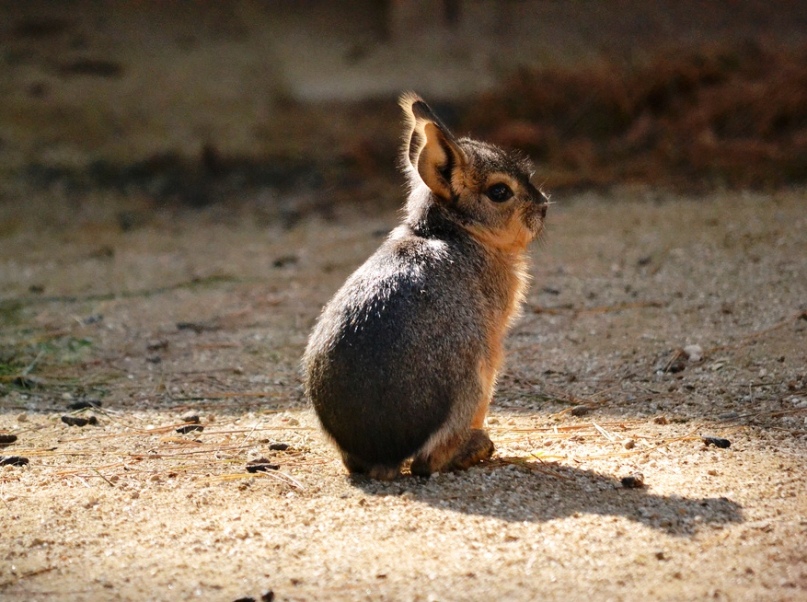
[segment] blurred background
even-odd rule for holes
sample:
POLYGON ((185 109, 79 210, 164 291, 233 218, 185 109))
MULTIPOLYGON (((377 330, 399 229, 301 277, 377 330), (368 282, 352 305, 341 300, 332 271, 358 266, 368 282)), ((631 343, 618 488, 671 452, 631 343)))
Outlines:
POLYGON ((537 179, 550 191, 620 186, 661 187, 689 192, 717 188, 777 188, 807 181, 807 4, 801 0, 397 0, 197 1, 3 0, 0 4, 0 175, 4 186, 0 202, 20 202, 26 189, 57 191, 60 198, 81 199, 89 189, 143 203, 206 206, 219 203, 249 203, 263 207, 267 219, 292 223, 311 211, 325 215, 341 202, 388 208, 400 204, 400 178, 394 171, 400 132, 399 92, 412 89, 424 96, 455 131, 525 150, 537 163, 537 179))

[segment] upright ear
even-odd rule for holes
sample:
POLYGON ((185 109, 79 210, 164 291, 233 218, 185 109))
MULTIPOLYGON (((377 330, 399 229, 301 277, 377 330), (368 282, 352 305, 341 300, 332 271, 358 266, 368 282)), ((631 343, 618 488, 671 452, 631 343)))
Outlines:
POLYGON ((413 93, 406 93, 401 98, 400 103, 405 112, 409 128, 408 139, 405 140, 403 158, 405 165, 411 166, 434 194, 441 199, 450 200, 458 188, 462 172, 467 163, 467 158, 451 133, 420 97, 413 93))

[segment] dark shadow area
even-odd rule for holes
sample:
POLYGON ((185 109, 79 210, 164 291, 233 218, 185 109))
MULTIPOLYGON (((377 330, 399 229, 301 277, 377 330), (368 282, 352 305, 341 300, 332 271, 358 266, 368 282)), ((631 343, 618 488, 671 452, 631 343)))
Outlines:
MULTIPOLYGON (((638 183, 686 192, 701 192, 728 186, 732 189, 768 189, 804 184, 807 171, 807 46, 777 46, 753 37, 742 43, 717 43, 693 49, 686 47, 656 50, 633 63, 617 57, 579 68, 523 66, 506 75, 495 89, 470 98, 434 99, 434 110, 460 135, 467 134, 525 152, 537 163, 537 175, 550 191, 604 189, 618 184, 638 183)), ((94 189, 146 194, 161 202, 176 201, 195 208, 221 202, 266 186, 281 192, 341 187, 364 179, 390 177, 398 126, 390 117, 395 95, 390 93, 382 100, 356 100, 327 105, 309 102, 279 104, 273 124, 256 124, 256 129, 276 128, 278 123, 299 123, 298 142, 281 131, 271 133, 273 153, 240 151, 239 156, 224 157, 217 147, 226 141, 216 137, 201 143, 198 157, 166 148, 127 164, 100 158, 78 168, 33 161, 20 170, 25 181, 38 189, 58 183, 70 192, 85 193, 94 189), (354 124, 347 132, 342 124, 354 124)), ((101 61, 84 61, 65 67, 71 72, 115 70, 101 61)))
POLYGON ((24 178, 26 182, 35 188, 46 189, 58 184, 67 194, 84 195, 99 191, 110 191, 127 195, 147 195, 159 203, 175 202, 192 207, 200 207, 222 202, 263 189, 275 190, 279 194, 302 190, 319 191, 324 187, 323 174, 326 170, 310 161, 285 157, 274 157, 261 160, 255 157, 222 157, 214 147, 205 144, 196 160, 173 153, 160 154, 128 164, 99 160, 81 169, 41 164, 28 165, 24 178))
POLYGON ((389 483, 370 480, 364 477, 350 477, 355 486, 369 494, 377 496, 406 495, 418 501, 450 511, 496 518, 510 522, 543 522, 576 515, 580 513, 607 516, 621 516, 651 528, 676 536, 690 536, 702 526, 744 522, 742 507, 727 498, 692 498, 656 495, 644 488, 625 489, 614 477, 568 466, 542 465, 542 472, 511 464, 505 464, 500 460, 465 473, 434 476, 429 479, 406 476, 389 483), (475 486, 477 493, 469 496, 468 492, 475 486))
POLYGON ((78 1, 75 11, 55 3, 0 3, 0 48, 10 81, 0 105, 3 165, 35 188, 56 184, 81 194, 94 189, 144 194, 197 207, 221 202, 254 188, 313 189, 386 174, 398 139, 395 96, 409 87, 420 91, 453 131, 524 150, 536 161, 540 178, 551 190, 603 188, 625 183, 701 191, 725 187, 766 189, 804 183, 807 172, 807 48, 803 39, 804 7, 798 2, 779 3, 775 12, 757 0, 697 7, 692 3, 604 3, 596 12, 575 3, 549 6, 542 2, 487 3, 483 10, 470 10, 464 1, 444 2, 442 14, 428 3, 412 8, 400 3, 357 2, 340 10, 320 0, 299 8, 272 3, 246 18, 237 2, 225 7, 164 5, 110 8, 78 1), (450 36, 457 53, 427 53, 436 40, 450 36), (437 25, 429 39, 418 37, 425 17, 437 25), (295 39, 307 39, 306 53, 290 52, 295 39), (211 50, 204 66, 194 56, 198 49, 211 50), (152 46, 160 47, 165 64, 150 55, 152 46), (533 45, 545 36, 553 51, 533 45), (378 64, 390 80, 379 84, 378 64), (223 39, 232 54, 218 55, 223 39), (326 22, 333 39, 318 29, 326 22), (358 34, 362 23, 374 35, 358 34), (578 40, 588 48, 579 57, 578 40), (324 70, 316 61, 334 61, 324 70))

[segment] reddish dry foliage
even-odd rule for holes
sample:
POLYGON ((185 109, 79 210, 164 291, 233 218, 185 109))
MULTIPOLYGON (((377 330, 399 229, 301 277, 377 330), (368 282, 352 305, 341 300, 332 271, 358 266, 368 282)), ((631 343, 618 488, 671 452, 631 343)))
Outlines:
POLYGON ((807 182, 807 48, 773 49, 753 41, 740 46, 718 47, 688 52, 666 52, 639 66, 622 66, 610 61, 578 71, 560 69, 522 70, 467 111, 463 128, 500 144, 523 148, 539 161, 541 175, 549 187, 611 184, 615 182, 642 182, 688 188, 717 185, 736 187, 765 187, 807 182))

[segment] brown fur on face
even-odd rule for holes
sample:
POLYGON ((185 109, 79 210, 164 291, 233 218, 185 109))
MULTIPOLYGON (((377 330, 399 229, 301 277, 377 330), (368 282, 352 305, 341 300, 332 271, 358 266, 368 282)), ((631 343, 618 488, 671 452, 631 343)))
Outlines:
POLYGON ((548 203, 548 198, 529 181, 534 167, 529 160, 515 153, 503 150, 493 145, 467 138, 456 139, 416 94, 409 93, 402 96, 401 104, 405 111, 407 127, 401 163, 414 192, 421 185, 428 187, 434 199, 444 204, 451 216, 483 244, 511 253, 523 252, 529 243, 540 235, 548 203), (485 194, 495 184, 505 184, 513 193, 513 197, 507 201, 496 203, 485 194))

